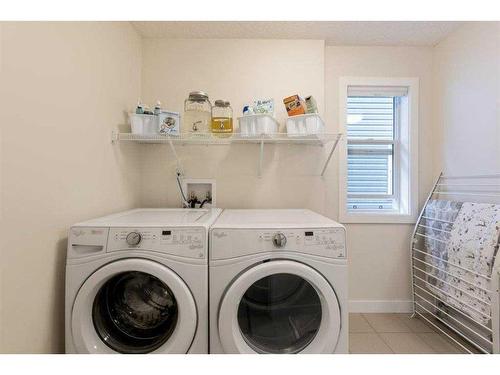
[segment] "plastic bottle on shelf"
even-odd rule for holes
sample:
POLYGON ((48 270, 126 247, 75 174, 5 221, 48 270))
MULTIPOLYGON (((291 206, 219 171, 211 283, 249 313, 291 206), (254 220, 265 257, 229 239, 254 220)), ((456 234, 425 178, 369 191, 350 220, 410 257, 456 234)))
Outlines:
POLYGON ((153 111, 154 115, 159 115, 161 112, 161 102, 158 100, 155 106, 153 111))
POLYGON ((140 99, 139 98, 136 108, 135 113, 138 114, 144 114, 144 108, 143 104, 142 104, 140 99))

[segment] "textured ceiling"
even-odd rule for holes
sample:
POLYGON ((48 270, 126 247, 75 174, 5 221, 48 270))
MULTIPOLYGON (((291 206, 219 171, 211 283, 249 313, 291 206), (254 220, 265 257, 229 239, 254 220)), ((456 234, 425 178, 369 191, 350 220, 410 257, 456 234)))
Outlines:
POLYGON ((131 22, 143 38, 231 39, 324 39, 327 45, 380 45, 433 46, 462 24, 461 22, 399 21, 395 22, 383 21, 356 21, 342 22, 338 21, 318 22, 300 22, 268 21, 244 22, 172 21, 156 22, 131 22))

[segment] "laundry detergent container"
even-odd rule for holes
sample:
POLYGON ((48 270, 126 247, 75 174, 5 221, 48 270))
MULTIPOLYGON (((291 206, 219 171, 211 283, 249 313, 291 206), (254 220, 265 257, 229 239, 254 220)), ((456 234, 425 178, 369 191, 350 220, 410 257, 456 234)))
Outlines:
POLYGON ((253 115, 249 115, 238 118, 240 133, 242 137, 248 137, 264 135, 271 135, 278 132, 278 123, 271 115, 265 114, 257 114, 253 115))
POLYGON ((286 121, 286 127, 288 136, 302 136, 307 135, 320 134, 324 133, 324 122, 318 114, 306 114, 289 117, 286 121))

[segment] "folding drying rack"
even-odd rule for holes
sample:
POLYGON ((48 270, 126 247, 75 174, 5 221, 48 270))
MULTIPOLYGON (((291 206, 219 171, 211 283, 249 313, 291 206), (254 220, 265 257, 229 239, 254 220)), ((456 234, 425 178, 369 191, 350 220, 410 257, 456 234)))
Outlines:
POLYGON ((447 245, 454 222, 426 215, 426 208, 431 201, 437 199, 460 203, 467 202, 500 204, 500 174, 459 176, 448 176, 441 173, 427 199, 416 224, 411 241, 411 267, 413 310, 413 315, 422 318, 468 353, 500 353, 500 313, 499 298, 500 256, 498 256, 498 241, 496 246, 497 254, 490 274, 481 274, 455 263, 450 263, 447 258, 430 253, 425 245, 425 241, 436 241, 444 246, 447 245), (454 288, 453 292, 476 299, 489 306, 491 314, 486 314, 456 298, 456 294, 452 295, 441 289, 436 285, 446 285, 446 288, 454 288), (490 297, 487 301, 449 282, 448 276, 481 290, 490 297), (484 289, 471 282, 469 277, 462 278, 450 272, 458 269, 473 278, 484 278, 487 282, 488 288, 484 289), (448 299, 458 302, 458 306, 464 306, 471 311, 481 314, 482 320, 457 307, 457 303, 449 304, 448 299), (439 235, 429 235, 429 229, 439 235))

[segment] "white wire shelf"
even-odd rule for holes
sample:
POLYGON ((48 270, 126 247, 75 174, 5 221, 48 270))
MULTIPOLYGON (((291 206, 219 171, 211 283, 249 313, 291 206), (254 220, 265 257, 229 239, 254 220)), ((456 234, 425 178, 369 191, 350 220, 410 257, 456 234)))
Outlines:
POLYGON ((112 143, 123 142, 133 142, 149 144, 168 144, 177 160, 178 168, 182 169, 182 165, 175 149, 176 146, 193 145, 201 145, 205 146, 214 145, 251 144, 259 145, 259 153, 258 176, 260 177, 262 173, 262 167, 265 144, 307 145, 314 146, 321 146, 329 145, 329 150, 326 159, 323 164, 320 175, 323 176, 335 150, 343 134, 335 133, 326 133, 302 136, 290 136, 286 133, 276 133, 267 135, 253 136, 244 136, 237 132, 225 137, 209 133, 201 134, 183 134, 175 136, 171 135, 141 135, 129 133, 122 133, 112 132, 112 143))
POLYGON ((131 142, 155 144, 172 143, 180 145, 224 145, 248 143, 251 144, 258 144, 262 143, 269 144, 290 144, 303 145, 322 146, 328 143, 333 142, 340 138, 341 134, 333 133, 326 133, 310 135, 294 136, 290 136, 286 133, 276 133, 267 135, 251 136, 245 136, 238 133, 234 133, 226 137, 210 133, 198 134, 164 135, 143 135, 128 133, 121 133, 113 132, 112 137, 112 142, 131 142))

